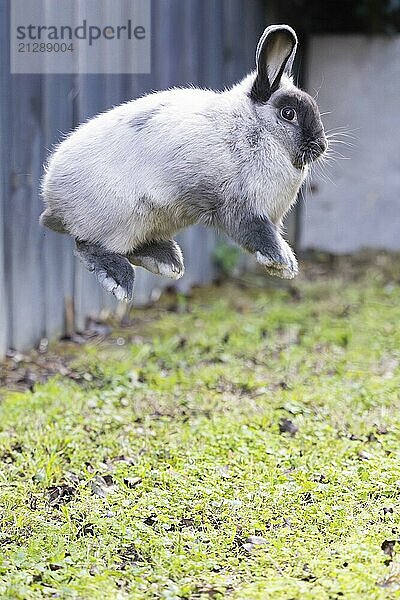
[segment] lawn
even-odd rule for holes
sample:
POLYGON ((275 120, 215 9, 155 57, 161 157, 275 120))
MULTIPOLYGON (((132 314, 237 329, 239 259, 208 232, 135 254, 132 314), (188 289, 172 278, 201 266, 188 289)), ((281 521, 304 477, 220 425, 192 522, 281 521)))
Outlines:
POLYGON ((19 363, 63 365, 60 374, 31 386, 32 390, 2 392, 0 423, 0 470, 1 520, 0 597, 7 599, 65 598, 94 599, 337 599, 394 598, 400 596, 400 269, 398 257, 382 255, 373 259, 341 260, 304 265, 302 277, 290 284, 255 277, 194 291, 190 297, 166 295, 155 308, 133 310, 130 324, 80 345, 68 341, 30 357, 18 357, 19 363))

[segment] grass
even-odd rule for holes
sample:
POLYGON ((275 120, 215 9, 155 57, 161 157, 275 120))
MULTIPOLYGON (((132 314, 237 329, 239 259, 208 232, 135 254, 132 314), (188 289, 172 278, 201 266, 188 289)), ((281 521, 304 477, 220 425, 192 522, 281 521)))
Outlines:
POLYGON ((57 376, 27 392, 4 391, 0 419, 0 471, 1 521, 0 598, 31 600, 38 598, 139 599, 220 598, 241 599, 378 599, 399 597, 400 583, 400 443, 400 270, 389 256, 350 267, 342 260, 327 277, 325 265, 310 267, 308 276, 289 286, 264 287, 260 279, 245 285, 230 284, 198 291, 190 298, 167 299, 156 308, 135 311, 132 326, 115 332, 103 344, 89 343, 77 349, 69 369, 77 377, 57 376))

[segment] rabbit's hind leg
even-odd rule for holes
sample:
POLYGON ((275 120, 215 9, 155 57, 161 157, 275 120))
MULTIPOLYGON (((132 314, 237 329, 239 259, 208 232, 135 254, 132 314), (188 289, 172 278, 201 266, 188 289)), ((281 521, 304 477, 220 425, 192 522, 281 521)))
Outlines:
POLYGON ((114 294, 117 299, 128 302, 132 301, 135 275, 133 267, 126 257, 120 254, 111 252, 106 250, 99 245, 76 240, 76 254, 80 259, 88 270, 96 275, 97 279, 106 291, 114 294))
POLYGON ((155 274, 164 276, 173 279, 178 279, 184 275, 184 265, 182 252, 179 246, 173 239, 169 240, 162 240, 149 242, 128 253, 127 257, 132 264, 142 267, 155 274))

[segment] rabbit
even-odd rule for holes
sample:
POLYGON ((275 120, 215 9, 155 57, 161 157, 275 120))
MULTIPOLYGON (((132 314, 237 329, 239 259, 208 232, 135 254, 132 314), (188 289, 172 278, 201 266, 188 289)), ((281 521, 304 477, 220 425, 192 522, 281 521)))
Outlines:
POLYGON ((120 105, 100 114, 77 128, 55 149, 46 166, 42 186, 46 207, 40 219, 42 225, 73 237, 76 243, 76 253, 105 289, 121 300, 133 300, 134 265, 173 279, 179 279, 185 271, 182 252, 173 237, 179 230, 197 223, 223 231, 239 245, 252 254, 268 273, 290 279, 298 273, 298 265, 293 252, 281 234, 282 219, 295 202, 299 189, 307 174, 309 163, 317 159, 328 147, 317 104, 309 95, 295 86, 290 75, 298 43, 295 31, 289 25, 271 25, 263 33, 256 48, 256 69, 233 87, 224 91, 190 88, 176 88, 151 94, 120 105))

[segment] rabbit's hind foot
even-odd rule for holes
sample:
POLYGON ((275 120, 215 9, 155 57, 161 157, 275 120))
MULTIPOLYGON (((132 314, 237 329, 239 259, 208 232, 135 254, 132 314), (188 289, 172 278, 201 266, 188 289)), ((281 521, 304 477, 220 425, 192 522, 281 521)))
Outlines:
POLYGON ((155 274, 164 276, 173 279, 178 279, 182 277, 184 273, 184 266, 182 253, 180 247, 173 239, 149 242, 143 245, 129 253, 127 256, 130 262, 136 266, 140 266, 155 274))
POLYGON ((76 240, 76 248, 75 253, 89 271, 94 273, 98 281, 107 292, 111 293, 120 301, 129 302, 133 300, 133 294, 135 274, 132 266, 128 260, 123 255, 107 251, 99 245, 76 240))

